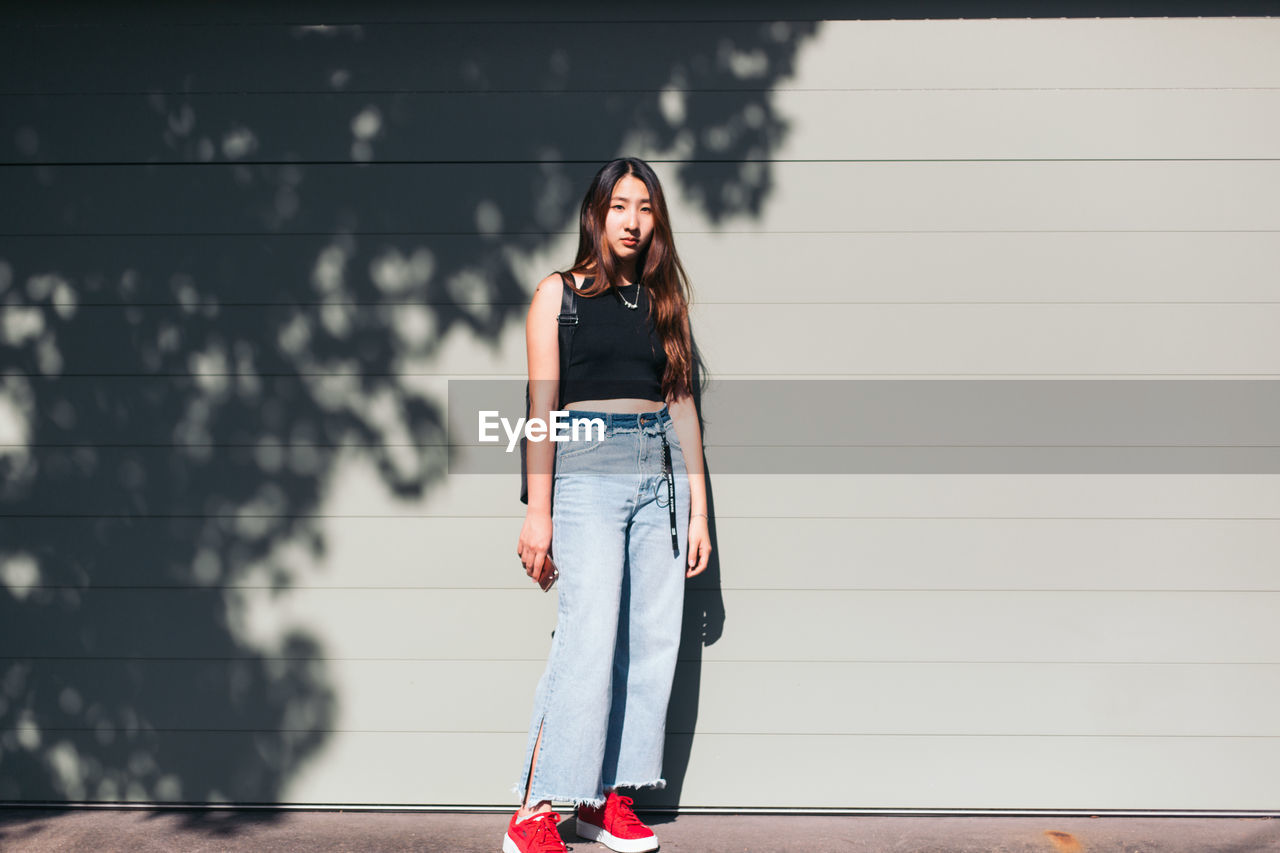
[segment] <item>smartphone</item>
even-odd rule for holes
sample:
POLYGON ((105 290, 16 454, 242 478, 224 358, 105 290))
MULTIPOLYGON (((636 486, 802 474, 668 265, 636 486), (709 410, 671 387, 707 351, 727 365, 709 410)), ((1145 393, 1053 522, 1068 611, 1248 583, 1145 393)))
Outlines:
POLYGON ((558 576, 558 570, 549 553, 544 557, 544 569, 539 584, 540 588, 545 592, 549 591, 554 584, 558 576))

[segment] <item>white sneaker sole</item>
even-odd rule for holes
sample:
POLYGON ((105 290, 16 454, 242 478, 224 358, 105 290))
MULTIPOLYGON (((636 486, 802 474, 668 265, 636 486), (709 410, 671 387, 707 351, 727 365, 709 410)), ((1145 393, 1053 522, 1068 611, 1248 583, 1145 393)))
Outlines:
POLYGON ((575 831, 579 838, 585 840, 598 841, 617 853, 644 853, 659 849, 659 844, 655 836, 639 839, 624 839, 618 838, 602 828, 588 823, 583 823, 575 820, 575 831))

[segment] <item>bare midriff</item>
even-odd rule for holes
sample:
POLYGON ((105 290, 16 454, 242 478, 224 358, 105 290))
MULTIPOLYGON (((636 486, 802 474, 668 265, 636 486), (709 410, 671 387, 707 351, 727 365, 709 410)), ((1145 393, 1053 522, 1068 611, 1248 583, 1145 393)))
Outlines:
POLYGON ((660 411, 665 404, 661 401, 633 398, 618 398, 614 399, 578 401, 564 405, 562 409, 569 410, 592 411, 611 413, 639 413, 660 411))

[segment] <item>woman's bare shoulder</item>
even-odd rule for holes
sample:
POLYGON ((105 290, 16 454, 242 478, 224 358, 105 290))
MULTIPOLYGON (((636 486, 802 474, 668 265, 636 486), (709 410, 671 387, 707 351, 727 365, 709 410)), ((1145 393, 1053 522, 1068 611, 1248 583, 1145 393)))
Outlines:
POLYGON ((545 277, 536 285, 533 300, 534 305, 548 301, 559 301, 564 280, 558 272, 553 272, 545 277))
POLYGON ((559 314, 562 302, 563 286, 563 280, 558 272, 553 272, 540 281, 537 285, 529 306, 528 315, 529 321, 541 327, 547 318, 553 318, 559 314))

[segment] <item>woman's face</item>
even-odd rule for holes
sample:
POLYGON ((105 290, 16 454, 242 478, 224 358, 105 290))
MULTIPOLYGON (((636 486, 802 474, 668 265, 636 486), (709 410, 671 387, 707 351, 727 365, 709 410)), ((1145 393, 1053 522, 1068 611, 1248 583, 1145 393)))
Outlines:
POLYGON ((624 175, 614 186, 605 225, 606 238, 615 256, 622 260, 632 259, 646 249, 652 236, 654 226, 651 200, 645 183, 632 175, 624 175))

